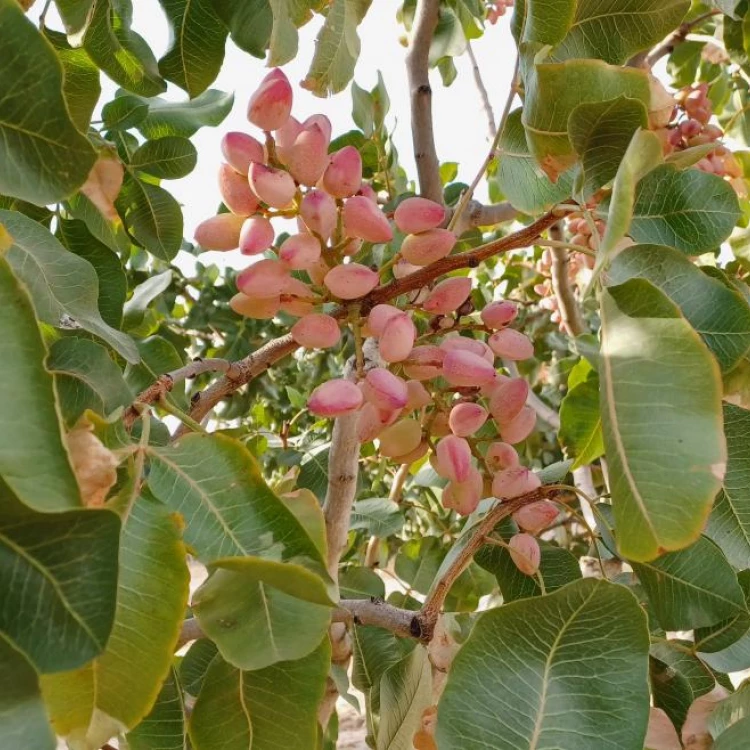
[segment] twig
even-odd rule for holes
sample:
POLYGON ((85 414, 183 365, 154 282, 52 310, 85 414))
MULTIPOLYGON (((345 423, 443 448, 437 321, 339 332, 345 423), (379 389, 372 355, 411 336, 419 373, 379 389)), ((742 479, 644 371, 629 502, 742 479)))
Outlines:
POLYGON ((467 207, 464 212, 461 222, 457 222, 453 229, 459 235, 471 228, 485 226, 493 226, 500 223, 510 221, 517 217, 518 212, 508 201, 495 204, 485 205, 478 201, 473 199, 468 202, 467 207))
POLYGON ((123 421, 126 428, 130 429, 140 413, 136 405, 151 404, 161 401, 165 395, 171 392, 176 384, 204 373, 211 372, 221 372, 227 375, 233 374, 238 366, 224 359, 210 358, 197 358, 188 364, 176 370, 163 374, 152 384, 137 396, 133 405, 127 408, 123 416, 123 421))
POLYGON ((677 46, 685 41, 692 30, 706 20, 722 12, 718 9, 713 9, 700 15, 694 19, 683 23, 645 56, 644 64, 651 68, 662 58, 672 53, 677 46))
MULTIPOLYGON (((397 503, 400 501, 404 485, 409 475, 410 463, 401 464, 394 476, 388 499, 392 502, 397 503)), ((366 551, 364 565, 371 568, 377 566, 378 560, 379 536, 373 535, 369 539, 366 551)))
POLYGON ((419 181, 421 196, 443 204, 442 184, 439 171, 439 162, 435 145, 432 114, 432 91, 429 80, 429 51, 433 36, 439 17, 439 0, 418 0, 415 12, 411 47, 406 57, 406 65, 411 102, 411 118, 413 149, 419 181))
POLYGON ((498 146, 517 91, 520 58, 517 54, 515 61, 510 87, 500 121, 494 133, 494 137, 488 154, 468 189, 463 193, 448 225, 448 229, 455 229, 459 224, 462 215, 473 195, 476 188, 497 154, 498 146))
MULTIPOLYGON (((575 337, 583 334, 586 330, 586 325, 579 305, 569 278, 569 252, 561 246, 554 246, 549 248, 552 256, 551 278, 553 291, 557 299, 561 322, 569 335, 575 337)), ((554 242, 564 242, 562 226, 558 223, 549 228, 549 234, 554 242)))
POLYGON ((482 78, 478 63, 473 51, 470 41, 467 40, 466 52, 471 62, 473 75, 476 87, 479 93, 480 97, 487 121, 489 141, 493 141, 498 131, 488 92, 482 78))

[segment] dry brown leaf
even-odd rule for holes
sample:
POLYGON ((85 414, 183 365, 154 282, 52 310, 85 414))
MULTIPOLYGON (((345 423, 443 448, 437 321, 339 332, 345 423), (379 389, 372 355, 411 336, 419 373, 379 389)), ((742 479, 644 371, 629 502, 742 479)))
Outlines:
POLYGON ((73 470, 79 485, 83 504, 88 507, 97 507, 103 505, 109 491, 117 480, 116 469, 118 462, 113 453, 107 449, 93 432, 93 427, 88 421, 82 421, 71 431, 66 435, 67 444, 73 470))
POLYGON ((114 156, 107 154, 100 156, 92 168, 84 185, 80 188, 80 192, 87 196, 102 214, 106 218, 111 222, 119 219, 114 204, 122 186, 124 174, 124 168, 120 161, 114 156))

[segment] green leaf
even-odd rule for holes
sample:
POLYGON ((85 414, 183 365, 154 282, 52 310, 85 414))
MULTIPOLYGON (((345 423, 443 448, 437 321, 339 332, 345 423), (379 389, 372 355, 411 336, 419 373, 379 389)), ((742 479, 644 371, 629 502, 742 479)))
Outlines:
POLYGON ((303 659, 279 663, 261 670, 242 672, 219 658, 211 665, 190 719, 189 732, 194 750, 247 750, 252 744, 252 750, 276 750, 280 748, 317 748, 318 727, 317 710, 324 693, 330 662, 330 648, 326 638, 317 649, 303 659))
POLYGON ((222 123, 231 110, 234 100, 233 94, 213 89, 209 89, 190 101, 178 102, 167 101, 159 98, 144 100, 149 106, 148 116, 137 127, 145 138, 155 139, 171 135, 175 136, 192 137, 200 128, 208 126, 214 127, 222 123))
POLYGON ((717 682, 710 670, 695 656, 689 652, 691 643, 682 641, 664 641, 653 643, 649 651, 653 658, 651 663, 650 678, 655 706, 664 710, 678 731, 682 729, 690 707, 695 700, 713 689, 717 682))
POLYGON ((547 63, 537 64, 528 71, 526 83, 526 102, 523 109, 522 118, 530 151, 547 175, 554 180, 576 161, 576 155, 567 133, 568 119, 575 108, 584 103, 594 103, 613 99, 622 96, 637 100, 647 106, 650 98, 648 77, 644 71, 608 65, 598 60, 573 60, 562 63, 547 63))
POLYGON ((98 306, 104 321, 114 328, 121 328, 123 308, 127 294, 127 280, 120 257, 106 245, 95 238, 82 221, 74 220, 58 219, 58 239, 71 252, 87 261, 94 267, 99 281, 98 306))
POLYGON ((187 176, 194 168, 197 162, 197 151, 189 139, 179 136, 166 136, 155 140, 149 140, 138 148, 132 155, 130 161, 131 168, 145 172, 160 179, 177 179, 187 176))
POLYGON ((127 747, 131 750, 187 750, 187 734, 185 724, 183 696, 173 667, 163 685, 155 703, 151 711, 136 728, 126 735, 127 747))
POLYGON ((608 272, 608 283, 615 285, 623 283, 632 278, 645 278, 664 293, 680 310, 718 360, 723 372, 731 371, 750 349, 750 308, 741 295, 720 281, 705 274, 681 253, 671 248, 655 245, 638 245, 625 249, 616 256, 608 272))
POLYGON ((232 39, 239 48, 258 58, 264 58, 270 42, 274 19, 269 0, 213 0, 214 7, 229 30, 232 39))
POLYGON ((572 111, 568 120, 568 135, 571 143, 581 160, 580 171, 576 179, 576 194, 584 202, 614 178, 635 132, 640 128, 646 128, 648 123, 646 108, 641 101, 619 97, 608 101, 581 104, 572 111))
POLYGON ((68 425, 72 426, 87 409, 91 409, 102 415, 107 415, 120 407, 127 407, 133 400, 133 394, 127 385, 117 364, 113 361, 104 347, 90 340, 76 337, 65 337, 54 342, 50 348, 47 369, 54 374, 61 410, 68 425))
POLYGON ((380 680, 380 721, 378 727, 376 746, 377 750, 413 750, 412 737, 421 726, 422 712, 432 704, 432 682, 431 667, 426 648, 417 646, 401 660, 386 670, 380 680))
POLYGON ((76 742, 78 747, 89 749, 98 748, 117 733, 134 728, 148 715, 170 670, 173 651, 179 635, 188 595, 189 575, 178 520, 162 505, 143 494, 135 502, 124 524, 120 548, 120 566, 115 623, 103 654, 79 670, 43 677, 42 688, 50 715, 58 734, 76 742))
POLYGON ((750 718, 747 717, 733 724, 727 729, 721 733, 712 746, 712 750, 743 750, 747 745, 747 739, 750 732, 750 718))
POLYGON ((116 203, 118 210, 130 232, 141 245, 153 255, 163 261, 171 261, 180 249, 183 237, 183 220, 182 211, 179 204, 171 194, 162 188, 139 179, 127 177, 116 203))
POLYGON ((124 94, 105 104, 102 110, 102 117, 105 127, 109 130, 127 130, 140 124, 147 117, 149 110, 149 104, 144 100, 132 95, 124 94))
POLYGON ((49 724, 40 691, 38 675, 22 653, 13 648, 8 642, 0 637, 0 733, 10 748, 32 748, 36 750, 55 750, 57 745, 53 731, 49 724))
POLYGON ((564 39, 569 30, 576 11, 576 0, 526 0, 526 12, 523 30, 523 42, 536 42, 547 45, 555 44, 564 39))
POLYGON ((729 183, 717 176, 695 169, 680 171, 673 165, 662 165, 646 175, 638 184, 632 220, 629 233, 636 242, 659 244, 677 248, 687 254, 694 255, 717 248, 730 234, 740 216, 740 211, 736 194, 729 183))
POLYGON ((130 242, 124 230, 121 222, 108 222, 90 200, 83 193, 78 193, 67 201, 65 205, 72 217, 82 221, 93 236, 102 243, 115 252, 130 253, 130 242))
POLYGON ((625 558, 647 562, 664 551, 684 548, 699 537, 724 472, 726 453, 721 421, 721 382, 718 366, 703 342, 671 301, 647 280, 633 279, 624 284, 602 290, 601 303, 603 340, 600 358, 601 410, 606 453, 610 469, 611 487, 619 548, 625 558))
POLYGON ((404 516, 398 504, 386 498, 370 498, 355 502, 351 513, 350 530, 363 529, 373 536, 388 537, 400 531, 404 523, 404 516))
POLYGON ((556 60, 576 58, 599 58, 613 64, 623 64, 639 51, 648 49, 660 41, 678 26, 690 7, 690 0, 591 0, 581 0, 577 4, 576 13, 569 33, 553 51, 553 55, 556 60))
POLYGON ((351 80, 360 51, 360 42, 357 30, 369 8, 372 0, 334 0, 329 7, 325 22, 317 38, 314 56, 302 86, 318 96, 327 96, 344 90, 351 80))
POLYGON ((366 693, 373 688, 379 689, 381 679, 386 670, 399 662, 403 655, 399 645, 399 640, 390 632, 384 629, 376 627, 355 625, 351 630, 353 653, 352 678, 352 685, 359 690, 366 693))
POLYGON ((745 599, 735 573, 717 546, 705 537, 700 537, 696 542, 686 549, 668 553, 650 562, 644 563, 633 562, 632 566, 648 597, 654 612, 662 628, 669 631, 684 630, 713 625, 734 615, 745 608, 745 599))
POLYGON ((374 597, 384 599, 386 594, 384 581, 371 568, 354 566, 346 568, 339 573, 339 586, 341 598, 349 598, 358 599, 374 597))
POLYGON ((312 16, 308 0, 268 0, 273 16, 273 24, 269 40, 269 66, 281 66, 293 60, 298 51, 298 36, 297 29, 309 20, 312 16))
POLYGON ((523 748, 562 748, 574 750, 600 750, 604 747, 640 749, 645 735, 649 709, 649 697, 646 679, 649 642, 646 618, 633 595, 626 588, 601 580, 585 579, 568 585, 547 597, 519 601, 482 614, 453 662, 439 706, 436 739, 440 750, 519 750, 523 748))
POLYGON ((95 0, 56 0, 55 4, 65 27, 66 33, 71 36, 77 36, 85 29, 90 22, 93 11, 95 0))
MULTIPOLYGON (((543 594, 537 577, 526 575, 520 571, 512 560, 507 549, 496 545, 485 545, 476 555, 476 562, 483 568, 495 576, 505 603, 543 594)), ((539 570, 544 582, 547 595, 582 577, 578 560, 570 551, 540 540, 541 557, 539 570)), ((512 535, 514 530, 501 534, 507 542, 512 535)))
POLYGON ((142 323, 147 310, 150 304, 161 296, 170 287, 174 274, 170 268, 161 273, 149 277, 135 288, 130 298, 124 306, 124 328, 137 328, 142 323))
POLYGON ((553 184, 548 177, 541 172, 529 150, 521 120, 522 110, 518 109, 510 114, 505 124, 499 145, 500 156, 498 170, 492 179, 505 197, 516 209, 528 214, 534 214, 548 209, 571 194, 573 183, 573 170, 566 172, 553 184))
POLYGON ((223 62, 227 30, 217 15, 211 0, 159 0, 169 20, 172 33, 170 49, 159 61, 159 69, 163 77, 183 89, 193 98, 202 93, 216 79, 223 62))
POLYGON ((211 664, 218 654, 218 649, 211 639, 201 638, 193 643, 180 662, 179 673, 179 681, 186 692, 193 696, 198 696, 207 671, 211 664))
POLYGON ((750 682, 746 681, 738 687, 737 691, 717 704, 708 718, 708 728, 713 738, 717 738, 721 733, 731 725, 750 716, 750 682))
MULTIPOLYGON (((306 656, 318 646, 328 630, 331 612, 329 607, 304 601, 255 579, 251 571, 219 569, 214 570, 193 596, 193 609, 205 634, 215 642, 224 660, 243 670, 258 670, 282 661, 291 661, 306 656)), ((294 565, 284 572, 288 578, 295 575, 294 565)))
POLYGON ((2 582, 4 607, 0 613, 0 641, 23 653, 39 673, 52 673, 79 667, 102 652, 112 629, 115 611, 118 564, 117 556, 120 527, 119 517, 108 510, 83 510, 52 514, 27 511, 5 492, 0 515, 0 578, 2 582))
MULTIPOLYGON (((192 434, 167 447, 151 450, 149 485, 154 494, 186 520, 185 540, 195 555, 204 562, 221 560, 222 567, 231 567, 230 557, 236 557, 239 568, 255 566, 258 573, 255 580, 264 580, 282 589, 285 571, 306 571, 309 575, 307 595, 324 604, 329 596, 336 600, 335 586, 330 585, 320 551, 291 511, 271 491, 263 480, 254 459, 242 444, 226 436, 192 434)), ((304 593, 293 588, 286 593, 299 596, 304 593)))
POLYGON ((99 70, 83 48, 73 48, 68 42, 64 34, 45 28, 43 32, 45 37, 55 49, 63 68, 63 92, 67 107, 72 119, 78 130, 84 133, 88 130, 93 112, 101 94, 101 90, 99 70))
POLYGON ((118 84, 133 93, 148 97, 155 96, 166 90, 166 84, 160 76, 156 60, 150 48, 144 39, 130 28, 132 12, 131 0, 96 0, 93 15, 83 37, 83 44, 90 57, 106 75, 118 84))
POLYGON ((446 552, 437 537, 423 537, 407 541, 400 549, 395 559, 395 571, 398 577, 410 585, 412 589, 425 595, 430 589, 437 575, 446 552))
POLYGON ((40 205, 57 202, 71 194, 84 183, 96 159, 96 153, 86 138, 76 129, 63 98, 63 68, 50 44, 39 34, 15 0, 0 0, 0 26, 4 30, 0 42, 0 78, 8 82, 0 96, 0 160, 3 166, 0 172, 0 193, 40 205))
POLYGON ((36 509, 46 511, 64 510, 81 506, 80 493, 64 443, 52 377, 43 366, 46 352, 28 295, 14 277, 5 259, 0 257, 0 354, 5 362, 12 362, 14 366, 0 368, 0 392, 13 395, 5 400, 0 419, 0 475, 22 502, 36 509))
POLYGON ((330 449, 330 444, 327 443, 316 447, 306 453, 305 457, 300 466, 300 472, 297 479, 297 487, 312 491, 322 502, 326 495, 328 483, 328 464, 330 449))
POLYGON ((574 469, 591 463, 604 454, 604 447, 601 416, 599 405, 599 380, 595 373, 591 377, 572 388, 563 399, 560 408, 560 422, 559 440, 567 455, 575 457, 574 469))
POLYGON ((719 545, 729 561, 738 569, 750 569, 750 444, 748 440, 750 433, 750 411, 731 404, 723 403, 724 431, 727 443, 728 461, 722 487, 715 501, 705 532, 715 543, 719 545))
POLYGON ((20 213, 0 210, 0 223, 4 224, 13 238, 13 244, 5 257, 13 270, 28 288, 38 317, 43 321, 57 327, 68 325, 67 319, 71 318, 77 325, 102 339, 129 362, 137 362, 139 358, 135 345, 130 337, 106 324, 102 318, 97 305, 98 291, 98 279, 94 268, 84 259, 66 250, 47 229, 20 213))

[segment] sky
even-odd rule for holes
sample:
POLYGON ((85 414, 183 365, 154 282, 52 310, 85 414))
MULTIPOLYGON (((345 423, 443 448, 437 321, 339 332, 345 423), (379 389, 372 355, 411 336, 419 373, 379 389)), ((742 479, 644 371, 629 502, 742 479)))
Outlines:
MULTIPOLYGON (((190 239, 196 224, 214 213, 220 201, 216 173, 221 158, 220 143, 223 134, 230 130, 242 130, 258 136, 245 114, 249 97, 267 71, 264 62, 238 49, 230 40, 227 44, 224 67, 212 87, 236 93, 233 110, 220 127, 201 129, 193 139, 199 155, 196 169, 187 178, 168 182, 165 186, 183 206, 186 238, 190 239)), ((374 0, 359 30, 362 47, 355 73, 356 83, 368 90, 376 85, 378 70, 382 73, 392 104, 386 124, 392 131, 401 162, 410 177, 415 177, 409 118, 409 95, 406 79, 404 59, 407 50, 399 42, 405 31, 395 18, 400 3, 393 0, 374 0)), ((467 183, 472 180, 486 156, 489 145, 486 120, 474 81, 468 55, 455 59, 458 75, 451 87, 444 87, 437 70, 431 71, 436 145, 441 160, 459 163, 458 179, 467 183)), ((353 128, 349 89, 327 99, 318 98, 295 85, 304 79, 313 56, 315 38, 324 19, 317 17, 300 30, 299 55, 283 68, 294 86, 295 98, 293 113, 300 120, 319 112, 328 116, 333 125, 334 137, 353 128)), ((515 48, 509 29, 509 17, 505 17, 495 26, 487 26, 485 36, 471 43, 497 116, 503 107, 512 73, 515 48)), ((157 0, 138 0, 134 5, 133 28, 147 40, 158 59, 169 47, 169 27, 157 0)), ((247 259, 238 254, 207 253, 202 260, 240 267, 247 265, 247 259)), ((112 98, 117 86, 103 76, 104 102, 112 98)), ((186 94, 172 84, 164 97, 173 100, 185 99, 186 94)), ((60 27, 52 11, 48 17, 51 27, 60 27)), ((487 196, 480 186, 476 196, 481 199, 487 196)))

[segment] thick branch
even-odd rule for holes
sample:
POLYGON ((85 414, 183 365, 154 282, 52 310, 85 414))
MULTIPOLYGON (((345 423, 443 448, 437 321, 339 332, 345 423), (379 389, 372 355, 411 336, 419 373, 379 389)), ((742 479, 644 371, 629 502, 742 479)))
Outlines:
POLYGON ((333 613, 333 621, 376 626, 386 629, 401 637, 422 638, 422 631, 419 619, 416 612, 395 607, 377 598, 360 600, 342 600, 339 607, 333 613))
POLYGON ((421 195, 439 203, 443 203, 442 186, 439 171, 439 162, 435 146, 432 113, 432 91, 429 80, 429 51, 433 36, 439 17, 439 0, 418 0, 414 17, 411 47, 406 57, 406 64, 411 103, 411 119, 413 147, 421 195))
POLYGON ((335 582, 338 578, 338 564, 341 556, 346 548, 352 506, 355 497, 359 464, 360 444, 357 435, 358 414, 354 413, 337 418, 334 425, 328 465, 328 487, 323 509, 328 547, 328 573, 335 582))
MULTIPOLYGON (((586 332, 586 325, 572 286, 570 281, 569 272, 570 253, 562 247, 549 247, 552 258, 551 277, 553 291, 557 299, 560 317, 567 333, 571 336, 578 336, 586 332)), ((549 229, 550 238, 555 241, 563 241, 562 229, 558 223, 549 229)))
POLYGON ((134 403, 124 412, 123 419, 126 429, 130 428, 141 413, 136 405, 151 404, 157 402, 173 389, 175 384, 208 372, 221 372, 228 376, 238 373, 238 364, 222 359, 210 358, 198 358, 183 367, 162 375, 152 384, 138 395, 134 403))
POLYGON ((713 9, 699 16, 692 20, 683 23, 645 56, 644 61, 645 66, 651 68, 662 58, 672 53, 677 46, 685 41, 692 30, 699 25, 713 16, 722 13, 717 9, 713 9))

